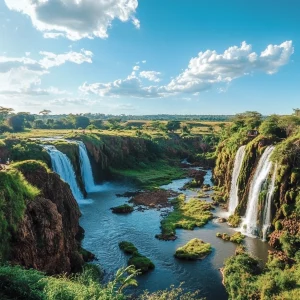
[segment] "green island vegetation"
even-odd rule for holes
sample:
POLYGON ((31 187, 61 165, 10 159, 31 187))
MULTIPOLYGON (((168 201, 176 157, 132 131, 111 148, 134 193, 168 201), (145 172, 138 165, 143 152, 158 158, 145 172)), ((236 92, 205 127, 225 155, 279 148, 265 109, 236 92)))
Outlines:
POLYGON ((190 199, 187 203, 185 200, 185 195, 181 194, 176 198, 171 201, 174 208, 174 210, 168 214, 166 218, 161 221, 161 229, 162 233, 155 236, 159 239, 166 240, 171 240, 176 238, 175 233, 176 228, 180 228, 185 229, 192 230, 196 227, 201 227, 205 225, 213 217, 211 211, 213 209, 212 205, 204 201, 197 199, 190 199))
MULTIPOLYGON (((64 261, 70 261, 70 256, 82 268, 48 272, 42 272, 9 264, 13 259, 13 241, 26 227, 19 228, 25 221, 29 222, 36 212, 43 212, 47 222, 56 222, 52 228, 67 227, 69 222, 78 231, 79 210, 67 185, 50 171, 51 163, 49 155, 37 138, 59 136, 65 139, 83 141, 87 147, 88 153, 99 174, 95 174, 96 179, 128 179, 144 189, 154 189, 186 174, 180 167, 179 158, 186 158, 190 161, 213 167, 214 191, 213 200, 225 207, 229 199, 232 173, 236 153, 240 146, 245 145, 245 154, 237 184, 239 203, 233 215, 228 218, 228 223, 233 227, 238 227, 246 210, 250 184, 259 160, 267 146, 275 145, 271 160, 277 167, 272 207, 273 216, 266 239, 272 248, 267 264, 262 268, 257 259, 248 254, 242 245, 237 246, 236 254, 226 260, 223 271, 224 283, 230 299, 300 299, 300 293, 300 228, 299 224, 300 208, 300 113, 283 116, 273 115, 266 117, 256 112, 247 112, 229 117, 225 116, 206 118, 187 116, 108 116, 100 114, 68 115, 51 116, 49 111, 42 111, 40 116, 27 113, 14 113, 12 109, 0 107, 0 237, 2 242, 0 246, 0 299, 129 299, 123 292, 126 287, 137 284, 135 277, 138 273, 131 266, 144 271, 154 267, 153 263, 139 253, 133 245, 123 245, 123 250, 133 256, 128 261, 129 267, 121 269, 112 280, 105 284, 101 282, 101 272, 83 261, 82 256, 88 256, 75 239, 67 247, 76 248, 64 261), (56 194, 51 191, 59 184, 60 192, 56 194), (13 163, 4 165, 8 157, 13 163), (46 215, 47 208, 51 208, 51 214, 46 215), (59 198, 65 194, 64 202, 59 198)), ((156 237, 167 240, 176 239, 176 228, 191 229, 203 226, 212 218, 213 205, 198 199, 192 199, 186 202, 184 195, 180 195, 171 202, 174 208, 161 222, 161 233, 156 237)), ((152 293, 146 291, 137 299, 196 299, 196 294, 186 293, 179 287, 152 293)), ((61 141, 50 142, 68 156, 78 177, 80 164, 77 145, 61 141)), ((266 203, 267 187, 271 179, 270 175, 260 193, 257 220, 260 225, 266 203)), ((220 237, 238 244, 242 244, 243 236, 238 233, 231 236, 220 233, 220 237)), ((42 239, 45 228, 34 229, 42 234, 30 243, 43 247, 47 241, 42 239)), ((262 238, 262 227, 258 225, 258 236, 262 238)), ((68 238, 72 236, 64 233, 56 238, 68 238)), ((21 261, 15 260, 14 264, 24 265, 21 261)), ((198 197, 204 196, 204 188, 198 197)), ((61 246, 67 240, 61 240, 61 246)))
POLYGON ((226 233, 216 233, 216 237, 220 238, 226 241, 230 241, 234 243, 240 244, 244 242, 243 241, 245 237, 245 236, 240 233, 241 232, 237 232, 232 235, 231 236, 226 233))
POLYGON ((130 213, 134 211, 134 208, 131 206, 127 204, 125 204, 115 207, 111 208, 112 212, 118 214, 126 214, 130 213))
POLYGON ((228 222, 229 226, 233 227, 234 228, 240 227, 239 226, 241 221, 241 217, 239 215, 235 214, 234 214, 230 216, 229 215, 228 222))
POLYGON ((143 274, 155 268, 155 266, 152 261, 148 258, 144 256, 139 253, 137 248, 130 242, 124 241, 123 241, 119 243, 119 248, 126 254, 131 254, 131 256, 128 261, 128 266, 133 266, 139 273, 143 274))
POLYGON ((199 239, 196 238, 191 240, 185 245, 176 249, 176 251, 174 255, 176 258, 187 260, 196 260, 205 258, 207 255, 211 253, 212 249, 211 245, 208 243, 206 243, 199 239))
POLYGON ((119 248, 124 252, 127 254, 133 254, 139 251, 137 249, 131 242, 123 241, 119 243, 119 248))

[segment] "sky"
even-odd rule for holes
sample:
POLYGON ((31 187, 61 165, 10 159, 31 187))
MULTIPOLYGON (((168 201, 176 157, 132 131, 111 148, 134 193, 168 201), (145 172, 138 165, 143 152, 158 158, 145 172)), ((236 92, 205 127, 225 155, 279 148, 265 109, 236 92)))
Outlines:
POLYGON ((48 108, 53 114, 68 113, 96 113, 133 115, 158 114, 232 114, 248 111, 258 111, 265 115, 274 114, 289 114, 300 105, 300 0, 255 0, 249 1, 231 0, 33 0, 0 0, 0 106, 13 108, 17 111, 37 113, 48 108))

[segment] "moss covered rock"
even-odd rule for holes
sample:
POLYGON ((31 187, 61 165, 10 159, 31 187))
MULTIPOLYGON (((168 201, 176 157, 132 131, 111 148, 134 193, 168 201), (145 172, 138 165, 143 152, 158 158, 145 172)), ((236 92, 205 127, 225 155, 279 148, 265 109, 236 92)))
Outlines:
POLYGON ((132 257, 129 259, 128 264, 128 265, 132 265, 134 266, 136 270, 140 270, 141 273, 145 273, 155 268, 155 266, 152 261, 148 258, 138 253, 134 253, 132 257))
POLYGON ((212 249, 211 245, 208 243, 206 243, 199 239, 195 238, 190 241, 185 245, 177 249, 174 255, 176 258, 188 260, 196 260, 205 258, 207 255, 211 253, 212 249))
POLYGON ((125 205, 121 205, 116 207, 111 208, 112 212, 118 214, 126 214, 130 213, 134 211, 134 208, 131 206, 127 204, 123 204, 125 205))
POLYGON ((130 242, 124 241, 123 241, 119 243, 119 248, 125 252, 127 254, 131 254, 138 253, 138 251, 136 247, 130 242))

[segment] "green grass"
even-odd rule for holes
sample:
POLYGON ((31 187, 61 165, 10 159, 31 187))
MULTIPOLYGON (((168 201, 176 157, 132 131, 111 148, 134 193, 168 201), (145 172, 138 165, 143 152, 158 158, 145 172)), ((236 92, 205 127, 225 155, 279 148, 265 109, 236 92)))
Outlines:
POLYGON ((234 228, 240 227, 239 226, 239 225, 241 221, 241 217, 235 214, 236 215, 233 215, 229 216, 228 221, 229 225, 234 228))
POLYGON ((230 237, 230 241, 234 243, 241 244, 243 241, 245 237, 245 236, 240 233, 241 232, 237 232, 235 233, 230 237))
POLYGON ((131 254, 131 256, 129 260, 128 261, 128 266, 134 266, 134 270, 135 270, 142 274, 147 272, 155 268, 155 266, 152 261, 148 258, 144 256, 139 253, 137 248, 130 242, 124 241, 123 241, 119 243, 119 247, 123 252, 127 254, 131 254))
POLYGON ((7 171, 0 171, 0 241, 1 239, 0 248, 0 261, 7 256, 9 249, 9 244, 11 236, 17 230, 19 223, 23 218, 26 206, 26 201, 32 200, 39 195, 40 191, 35 187, 31 185, 27 182, 22 174, 18 171, 14 169, 11 169, 7 171))
POLYGON ((217 237, 222 239, 226 241, 230 241, 237 244, 241 244, 243 241, 245 237, 245 236, 240 233, 241 232, 237 232, 232 235, 231 236, 226 233, 220 234, 222 233, 217 233, 216 236, 217 237))
POLYGON ((111 168, 112 173, 118 177, 129 179, 135 183, 140 187, 146 189, 153 189, 157 188, 162 185, 170 183, 172 180, 185 177, 185 173, 182 169, 177 166, 173 166, 169 165, 166 161, 161 160, 153 163, 146 164, 142 163, 137 167, 133 169, 129 169, 119 170, 111 168))
POLYGON ((133 254, 138 252, 137 248, 130 242, 124 241, 123 241, 119 243, 119 248, 127 254, 133 254))
POLYGON ((155 266, 152 261, 148 258, 138 253, 134 253, 130 259, 129 258, 128 264, 129 266, 132 265, 136 268, 135 269, 142 273, 142 274, 154 269, 155 267, 155 266))
POLYGON ((187 244, 177 249, 174 256, 179 259, 192 260, 202 259, 206 256, 211 253, 212 249, 211 245, 209 243, 205 243, 201 240, 196 238, 191 240, 187 243, 187 244))
POLYGON ((162 234, 156 236, 157 238, 166 239, 174 237, 176 228, 181 228, 189 230, 192 230, 196 227, 201 227, 205 225, 208 221, 212 219, 212 213, 209 211, 212 209, 212 205, 206 202, 198 199, 190 199, 189 202, 185 202, 185 196, 182 194, 175 199, 171 201, 174 207, 174 211, 169 214, 166 218, 161 221, 161 226, 162 234))

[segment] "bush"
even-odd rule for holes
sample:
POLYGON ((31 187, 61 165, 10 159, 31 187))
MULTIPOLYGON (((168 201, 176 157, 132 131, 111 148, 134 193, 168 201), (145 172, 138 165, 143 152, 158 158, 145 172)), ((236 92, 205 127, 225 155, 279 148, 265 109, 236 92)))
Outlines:
POLYGON ((127 254, 131 254, 138 253, 138 251, 136 247, 130 242, 124 241, 123 241, 119 243, 119 248, 125 252, 127 254))
POLYGON ((129 259, 128 264, 129 266, 132 265, 134 266, 136 270, 140 271, 141 273, 145 273, 155 268, 155 266, 152 261, 148 258, 138 253, 134 253, 132 257, 129 259))
POLYGON ((187 244, 177 249, 174 255, 176 258, 188 260, 193 260, 202 259, 211 253, 212 249, 211 245, 209 243, 205 243, 201 240, 196 238, 191 240, 187 243, 187 244))
POLYGON ((229 226, 233 227, 234 228, 240 227, 239 226, 241 221, 241 217, 237 215, 232 215, 228 218, 228 222, 229 226))
POLYGON ((275 230, 282 230, 283 227, 281 222, 279 220, 275 222, 275 230))

